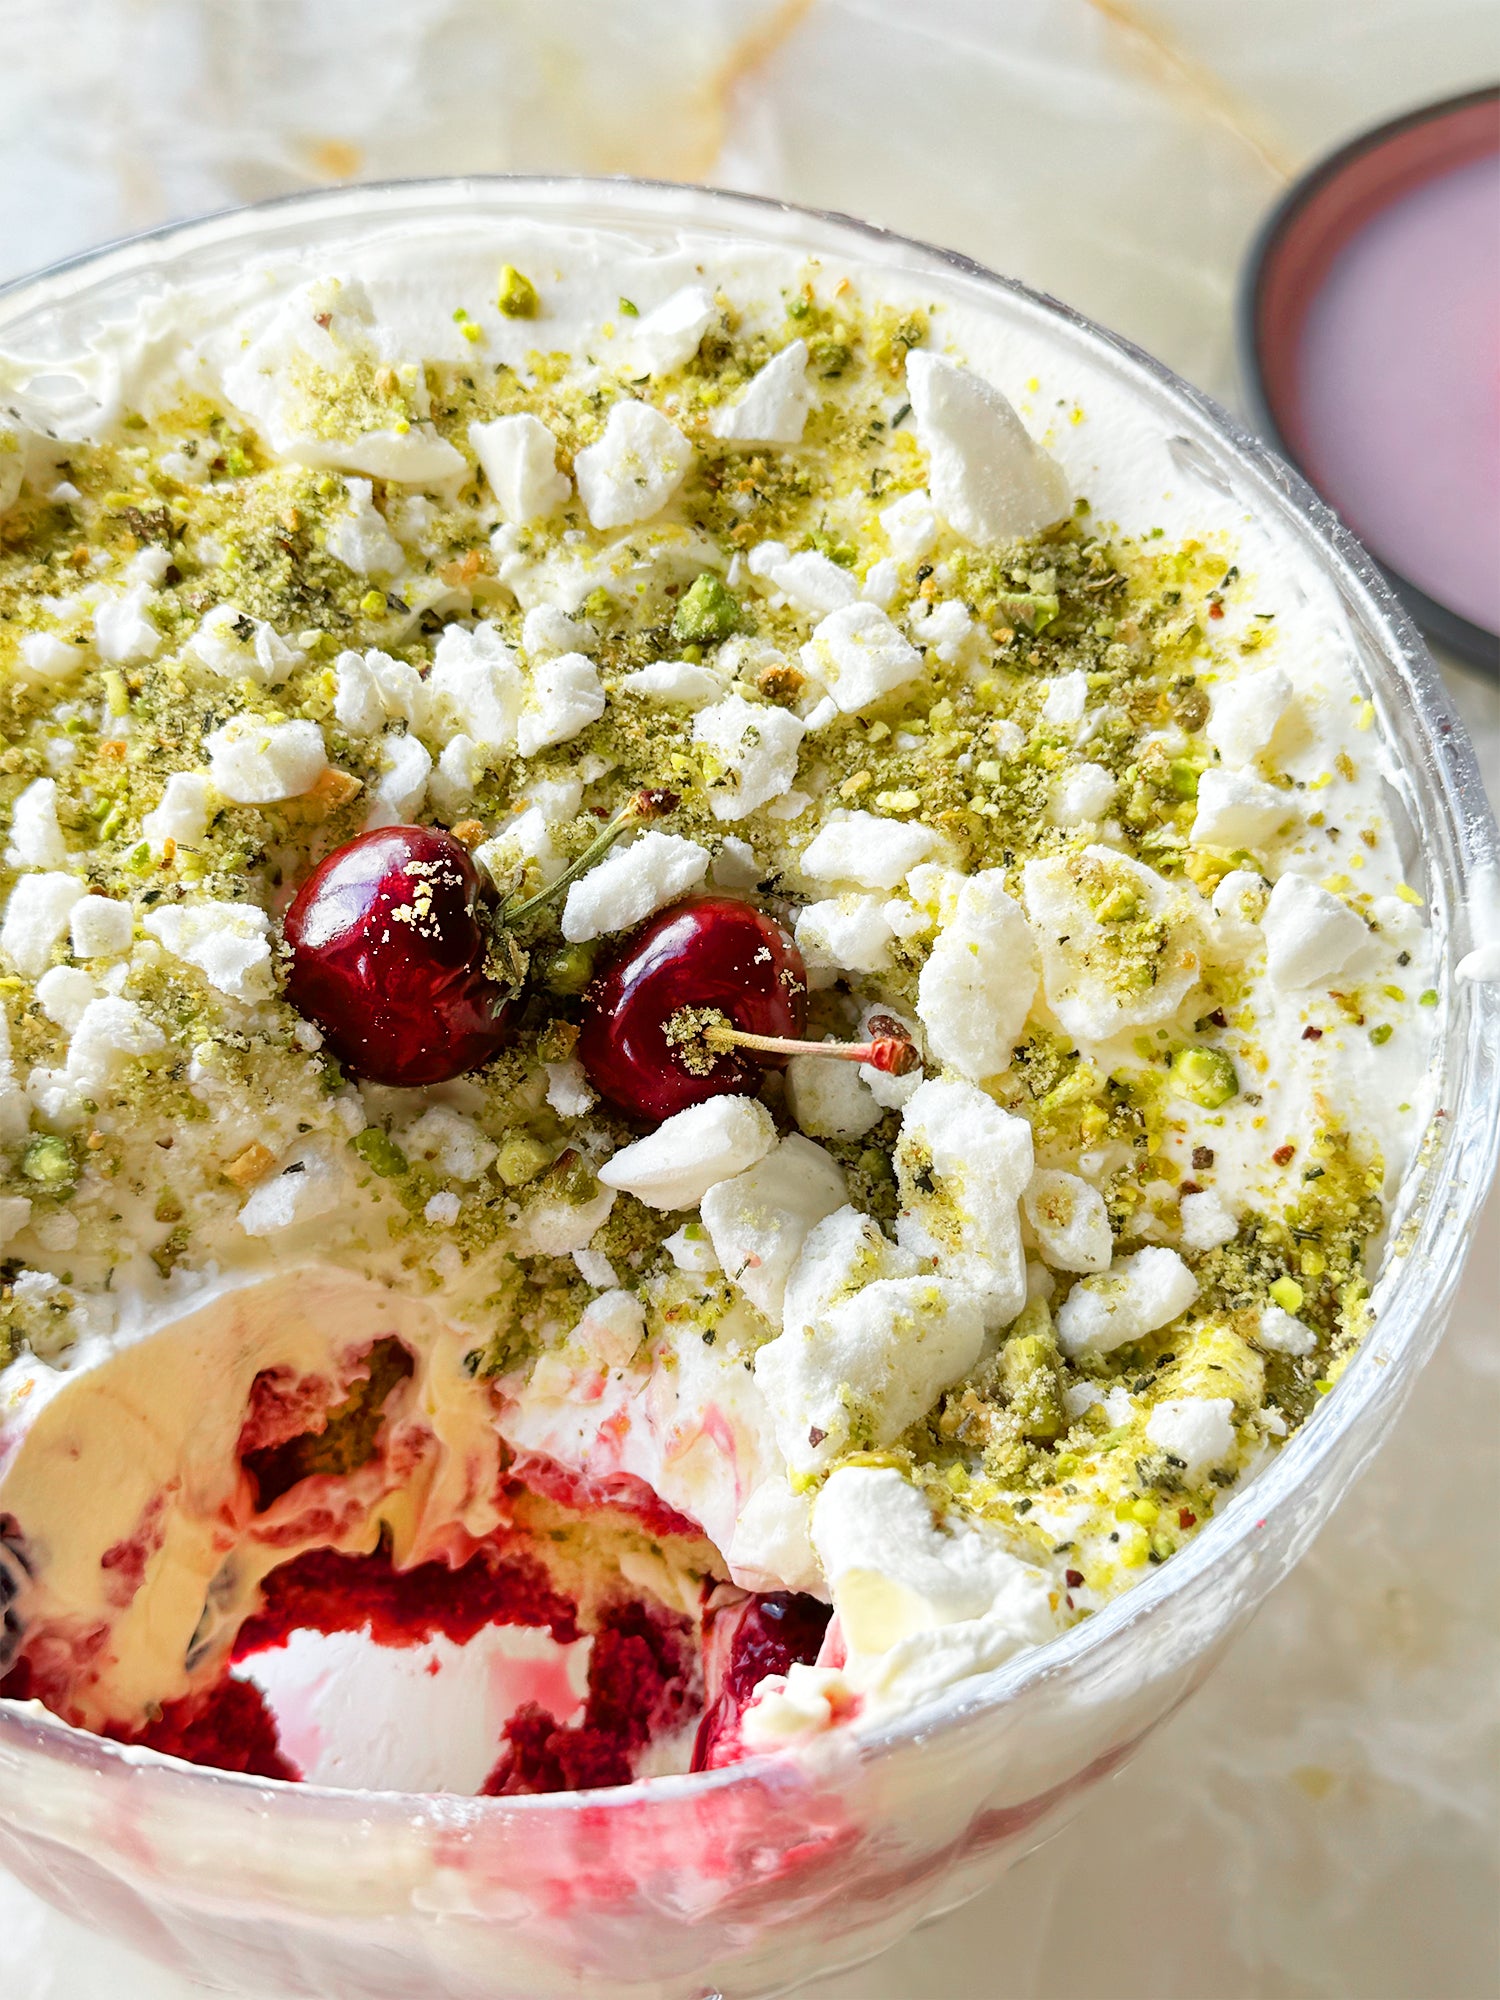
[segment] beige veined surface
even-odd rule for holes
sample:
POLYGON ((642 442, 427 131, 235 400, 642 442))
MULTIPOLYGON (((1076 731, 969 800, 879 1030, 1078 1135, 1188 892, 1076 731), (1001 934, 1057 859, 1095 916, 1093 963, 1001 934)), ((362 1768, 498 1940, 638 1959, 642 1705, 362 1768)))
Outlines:
MULTIPOLYGON (((1415 13, 1386 0, 1226 5, 1223 0, 1067 0, 1049 9, 947 5, 914 13, 890 0, 732 6, 716 0, 647 0, 628 20, 594 0, 529 10, 514 0, 368 0, 351 44, 346 9, 312 7, 203 9, 186 0, 85 0, 61 13, 45 0, 17 0, 0 153, 12 199, 0 224, 0 269, 13 274, 130 227, 341 176, 493 168, 616 170, 707 178, 861 212, 968 252, 1072 299, 1221 394, 1232 392, 1227 301, 1241 243, 1287 171, 1365 122, 1476 82, 1493 70, 1493 14, 1472 0, 1437 0, 1415 13)), ((821 2000, 903 2000, 918 1993, 1168 2000, 1482 1993, 1494 1966, 1493 1720, 1494 1438, 1500 1402, 1490 1331, 1500 1229, 1492 1206, 1450 1334, 1390 1445, 1326 1535, 1201 1697, 1061 1838, 970 1909, 862 1971, 823 1983, 821 2000)), ((5 1881, 0 1896, 9 1990, 20 2000, 178 2000, 193 1990, 84 1934, 5 1881)), ((1500 723, 1492 700, 1454 686, 1496 784, 1500 723)))

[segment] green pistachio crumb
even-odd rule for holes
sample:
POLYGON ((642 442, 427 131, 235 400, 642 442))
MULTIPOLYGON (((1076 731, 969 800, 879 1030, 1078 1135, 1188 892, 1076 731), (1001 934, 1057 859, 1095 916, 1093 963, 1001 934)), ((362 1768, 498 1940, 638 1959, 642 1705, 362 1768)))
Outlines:
POLYGON ((544 1062, 552 1063, 565 1061, 571 1054, 578 1040, 579 1030, 574 1023, 555 1019, 548 1022, 539 1033, 537 1043, 537 1056, 544 1062))
POLYGON ((710 644, 725 640, 738 631, 742 622, 740 603, 715 573, 705 570, 694 582, 679 602, 671 624, 672 637, 680 642, 710 644))
POLYGON ((1175 1094, 1198 1104, 1206 1109, 1217 1109, 1238 1095, 1240 1085, 1233 1061, 1221 1050, 1197 1047, 1181 1050, 1172 1060, 1170 1071, 1171 1084, 1175 1094))
POLYGON ((494 1163, 495 1173, 506 1186, 521 1186, 535 1179, 551 1161, 550 1150, 535 1139, 523 1134, 515 1134, 502 1145, 494 1163))
POLYGON ((377 1126, 370 1126, 353 1138, 352 1144, 355 1151, 375 1173, 385 1178, 395 1178, 407 1172, 408 1163, 404 1155, 384 1130, 377 1126))
POLYGON ((1173 795, 1185 801, 1196 799, 1200 775, 1200 767, 1188 759, 1173 759, 1169 766, 1170 788, 1173 795))
POLYGON ((1058 1348, 1049 1327, 1046 1332, 1022 1332, 1007 1340, 1001 1354, 1001 1381, 1024 1436, 1046 1441, 1058 1437, 1066 1426, 1060 1388, 1058 1348))
POLYGON ((52 1192, 60 1192, 72 1186, 76 1176, 76 1169, 71 1150, 64 1139, 55 1135, 42 1135, 31 1140, 25 1148, 19 1167, 23 1177, 52 1192))
POLYGON ((538 316, 540 309, 539 295, 533 282, 508 262, 501 269, 497 294, 497 307, 507 318, 530 319, 538 316))
POLYGON ((560 996, 574 996, 582 993, 592 976, 596 948, 586 944, 564 945, 549 956, 540 968, 542 981, 549 991, 560 996))

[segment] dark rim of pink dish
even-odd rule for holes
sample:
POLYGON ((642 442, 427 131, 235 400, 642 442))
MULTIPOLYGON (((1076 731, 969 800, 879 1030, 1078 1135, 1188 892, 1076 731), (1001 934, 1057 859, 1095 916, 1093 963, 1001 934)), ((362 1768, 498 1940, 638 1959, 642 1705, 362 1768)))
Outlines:
MULTIPOLYGON (((1244 265, 1236 314, 1239 365, 1250 415, 1263 436, 1310 481, 1316 481, 1298 442, 1299 349, 1307 312, 1338 254, 1384 207, 1440 175, 1500 151, 1500 84, 1418 108, 1362 134, 1319 162, 1295 182, 1263 223, 1244 265)), ((1500 679, 1500 636, 1433 598, 1372 551, 1372 555, 1423 629, 1469 665, 1500 679)))

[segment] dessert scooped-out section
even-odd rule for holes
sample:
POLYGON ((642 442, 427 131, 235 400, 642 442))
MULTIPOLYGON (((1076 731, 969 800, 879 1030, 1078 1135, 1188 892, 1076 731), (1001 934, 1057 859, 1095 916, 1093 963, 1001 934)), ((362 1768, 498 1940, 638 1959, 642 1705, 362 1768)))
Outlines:
POLYGON ((241 1285, 98 1369, 88 1394, 39 1417, 18 1475, 8 1481, 11 1559, 42 1586, 29 1593, 25 1654, 3 1682, 8 1697, 41 1700, 65 1719, 197 1762, 282 1780, 307 1775, 288 1749, 299 1746, 346 1781, 380 1784, 388 1751, 361 1708, 362 1682, 393 1670, 377 1653, 417 1653, 433 1699, 414 1691, 401 1730, 425 1730, 432 1788, 507 1793, 629 1783, 642 1760, 700 1769, 739 1752, 738 1715, 761 1677, 816 1658, 830 1614, 815 1600, 737 1590, 701 1529, 631 1473, 579 1473, 504 1444, 502 1400, 475 1392, 455 1335, 432 1309, 389 1298, 359 1279, 302 1271, 241 1285), (361 1635, 360 1647, 312 1649, 310 1687, 283 1656, 295 1635, 361 1635), (474 1726, 487 1715, 495 1733, 484 1770, 474 1773, 474 1726), (484 1686, 469 1687, 464 1656, 482 1640, 484 1686))

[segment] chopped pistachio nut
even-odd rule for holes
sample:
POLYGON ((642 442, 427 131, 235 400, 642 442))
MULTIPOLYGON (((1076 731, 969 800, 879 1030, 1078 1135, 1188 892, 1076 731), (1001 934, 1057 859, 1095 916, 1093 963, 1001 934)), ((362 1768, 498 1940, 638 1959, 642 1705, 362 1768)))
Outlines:
POLYGON ((1215 1110, 1232 1100, 1240 1090, 1239 1079, 1232 1059, 1220 1049, 1193 1047, 1181 1051, 1172 1059, 1170 1075, 1173 1089, 1179 1095, 1209 1110, 1215 1110))
POLYGON ((695 581, 681 599, 671 621, 671 635, 679 641, 700 644, 716 643, 729 638, 740 629, 742 614, 739 602, 714 572, 704 572, 695 581))
POLYGON ((20 1161, 20 1171, 23 1178, 45 1190, 55 1192, 65 1191, 72 1186, 77 1172, 72 1152, 65 1140, 55 1135, 42 1135, 31 1140, 25 1148, 20 1161))
POLYGON ((502 266, 498 286, 496 303, 502 314, 509 318, 522 319, 536 318, 540 310, 540 298, 534 283, 509 263, 502 266))
POLYGON ((408 1171, 408 1161, 400 1149, 382 1129, 371 1125, 356 1135, 352 1141, 353 1149, 372 1171, 384 1178, 395 1179, 408 1171))
POLYGON ((505 1185, 511 1187, 522 1186, 534 1180, 549 1164, 552 1156, 548 1148, 538 1140, 522 1133, 509 1138, 500 1149, 494 1163, 496 1174, 505 1185))

